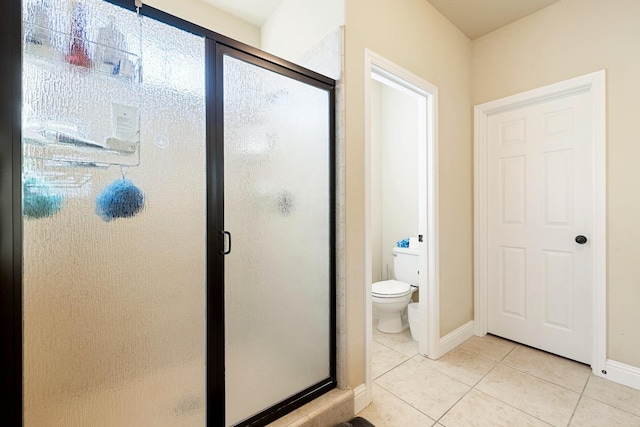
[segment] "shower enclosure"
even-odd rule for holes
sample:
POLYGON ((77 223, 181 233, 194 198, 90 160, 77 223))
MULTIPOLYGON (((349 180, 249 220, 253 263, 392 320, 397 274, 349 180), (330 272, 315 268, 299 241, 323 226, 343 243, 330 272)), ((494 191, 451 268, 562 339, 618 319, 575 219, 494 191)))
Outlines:
POLYGON ((6 404, 12 420, 25 426, 114 425, 264 425, 335 387, 335 293, 334 80, 315 73, 132 0, 12 0, 2 5, 2 48, 6 55, 0 74, 6 99, 0 100, 0 269, 3 297, 3 384, 14 391, 6 404))

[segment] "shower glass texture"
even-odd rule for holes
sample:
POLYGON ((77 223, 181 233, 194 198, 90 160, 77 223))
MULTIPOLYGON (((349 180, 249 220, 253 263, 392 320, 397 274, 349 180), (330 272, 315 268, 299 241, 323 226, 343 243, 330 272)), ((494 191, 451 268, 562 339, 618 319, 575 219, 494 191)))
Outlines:
POLYGON ((225 54, 223 61, 224 101, 224 227, 232 236, 231 252, 225 256, 225 342, 226 424, 232 425, 248 418, 330 377, 330 285, 331 281, 330 200, 330 101, 329 92, 225 54))
POLYGON ((204 39, 99 0, 24 0, 23 111, 23 177, 37 181, 37 190, 61 202, 58 210, 39 207, 34 216, 23 209, 23 402, 24 426, 123 426, 130 425, 177 426, 205 425, 206 401, 206 299, 205 52, 204 39), (144 208, 130 216, 105 219, 96 214, 96 199, 108 185, 124 177, 144 192, 144 208), (140 120, 120 123, 113 104, 136 108, 140 120), (105 138, 130 132, 133 136, 124 147, 105 146, 105 138), (107 40, 116 41, 118 50, 104 48, 104 31, 112 22, 118 33, 107 40), (74 137, 65 141, 46 139, 57 132, 74 137), (71 34, 81 35, 74 48, 71 34), (110 55, 121 61, 116 70, 110 55))

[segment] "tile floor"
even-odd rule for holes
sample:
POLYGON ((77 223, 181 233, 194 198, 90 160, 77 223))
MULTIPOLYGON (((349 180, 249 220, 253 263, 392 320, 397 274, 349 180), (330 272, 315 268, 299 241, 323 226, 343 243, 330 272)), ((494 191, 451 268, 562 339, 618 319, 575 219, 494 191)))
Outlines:
POLYGON ((417 343, 412 340, 409 330, 399 334, 383 334, 374 327, 372 353, 373 403, 358 414, 379 427, 434 426, 438 427, 479 426, 487 427, 556 426, 640 427, 640 391, 593 376, 588 366, 493 336, 473 337, 437 361, 431 360, 417 354, 417 343))

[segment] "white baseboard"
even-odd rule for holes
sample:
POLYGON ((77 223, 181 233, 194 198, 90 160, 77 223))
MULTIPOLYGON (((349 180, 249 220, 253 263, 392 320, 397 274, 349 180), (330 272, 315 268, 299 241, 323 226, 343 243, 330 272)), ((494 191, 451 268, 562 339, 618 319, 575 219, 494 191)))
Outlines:
POLYGON ((443 356, 447 353, 455 348, 474 335, 475 330, 474 321, 472 320, 463 325, 440 339, 439 350, 439 357, 443 356))
POLYGON ((370 398, 367 393, 367 389, 366 384, 361 384, 354 389, 354 414, 358 413, 364 409, 371 403, 370 398))
POLYGON ((608 359, 605 366, 606 375, 600 372, 596 372, 595 374, 603 378, 605 378, 620 384, 640 390, 640 368, 624 364, 623 363, 608 359))

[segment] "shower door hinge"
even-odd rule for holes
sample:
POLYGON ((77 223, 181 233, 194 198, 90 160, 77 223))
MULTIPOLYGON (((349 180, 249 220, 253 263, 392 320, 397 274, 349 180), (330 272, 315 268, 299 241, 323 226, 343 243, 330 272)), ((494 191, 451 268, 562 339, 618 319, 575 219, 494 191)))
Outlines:
POLYGON ((418 240, 419 242, 423 242, 423 235, 421 234, 418 235, 418 240))

